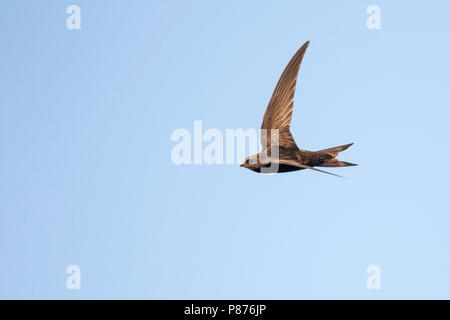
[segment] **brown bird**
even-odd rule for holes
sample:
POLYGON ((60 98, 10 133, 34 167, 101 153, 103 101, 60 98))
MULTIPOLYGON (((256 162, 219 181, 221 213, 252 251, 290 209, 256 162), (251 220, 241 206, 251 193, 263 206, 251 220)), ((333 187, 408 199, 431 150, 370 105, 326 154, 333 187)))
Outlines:
POLYGON ((240 166, 259 173, 271 173, 295 171, 305 169, 310 169, 338 176, 338 175, 315 168, 313 167, 335 167, 356 166, 357 164, 341 161, 336 158, 339 152, 343 151, 350 147, 353 143, 317 151, 311 151, 299 149, 290 131, 297 77, 304 54, 309 44, 308 40, 295 54, 290 61, 283 72, 276 86, 264 115, 261 127, 261 138, 262 152, 248 157, 244 161, 240 166))

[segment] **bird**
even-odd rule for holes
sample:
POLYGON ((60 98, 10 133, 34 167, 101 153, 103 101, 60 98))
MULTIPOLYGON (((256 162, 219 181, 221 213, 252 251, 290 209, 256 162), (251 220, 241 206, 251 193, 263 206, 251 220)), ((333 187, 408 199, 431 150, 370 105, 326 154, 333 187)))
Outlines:
POLYGON ((316 168, 314 167, 338 167, 357 166, 357 164, 338 160, 337 158, 338 154, 353 145, 353 143, 346 144, 331 148, 315 151, 303 150, 298 147, 290 130, 294 102, 294 98, 298 74, 304 55, 311 41, 307 41, 300 48, 291 59, 281 75, 264 114, 261 129, 261 147, 262 152, 250 156, 245 159, 240 166, 258 173, 281 173, 309 169, 336 176, 343 178, 336 174, 316 168))

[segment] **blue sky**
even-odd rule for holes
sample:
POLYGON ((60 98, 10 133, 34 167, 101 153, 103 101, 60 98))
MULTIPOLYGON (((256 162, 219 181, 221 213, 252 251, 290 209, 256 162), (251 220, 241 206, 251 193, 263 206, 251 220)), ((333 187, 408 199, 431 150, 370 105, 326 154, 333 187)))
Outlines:
POLYGON ((335 299, 450 298, 450 215, 448 195, 450 50, 447 1, 307 1, 76 1, 2 1, 0 8, 1 59, 0 72, 0 298, 87 299, 106 298, 171 299, 335 299), (173 165, 171 133, 180 127, 193 131, 194 120, 202 120, 204 129, 257 128, 279 76, 294 52, 307 40, 311 41, 300 71, 291 130, 301 149, 316 150, 354 142, 339 158, 360 164, 356 167, 329 169, 347 179, 306 171, 264 177, 236 165, 173 165), (366 8, 373 3, 381 8, 381 30, 366 29, 366 8), (81 8, 81 30, 66 29, 67 7, 73 3, 81 8), (374 264, 381 268, 381 290, 368 290, 366 268, 374 264), (68 290, 66 284, 68 265, 81 267, 81 290, 68 290))

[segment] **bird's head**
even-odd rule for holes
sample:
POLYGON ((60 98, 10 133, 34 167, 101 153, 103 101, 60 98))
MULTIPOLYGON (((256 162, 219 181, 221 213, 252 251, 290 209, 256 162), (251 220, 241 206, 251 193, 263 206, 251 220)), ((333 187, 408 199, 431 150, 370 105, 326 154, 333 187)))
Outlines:
POLYGON ((244 167, 250 170, 258 172, 260 166, 258 154, 255 154, 248 157, 244 160, 240 166, 240 167, 244 167))

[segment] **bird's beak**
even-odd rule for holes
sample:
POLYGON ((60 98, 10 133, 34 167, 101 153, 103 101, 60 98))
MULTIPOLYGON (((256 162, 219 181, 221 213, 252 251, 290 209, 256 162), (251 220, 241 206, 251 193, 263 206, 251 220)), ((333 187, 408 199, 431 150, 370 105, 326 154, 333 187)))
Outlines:
POLYGON ((240 167, 243 167, 244 165, 245 164, 241 164, 240 167))

